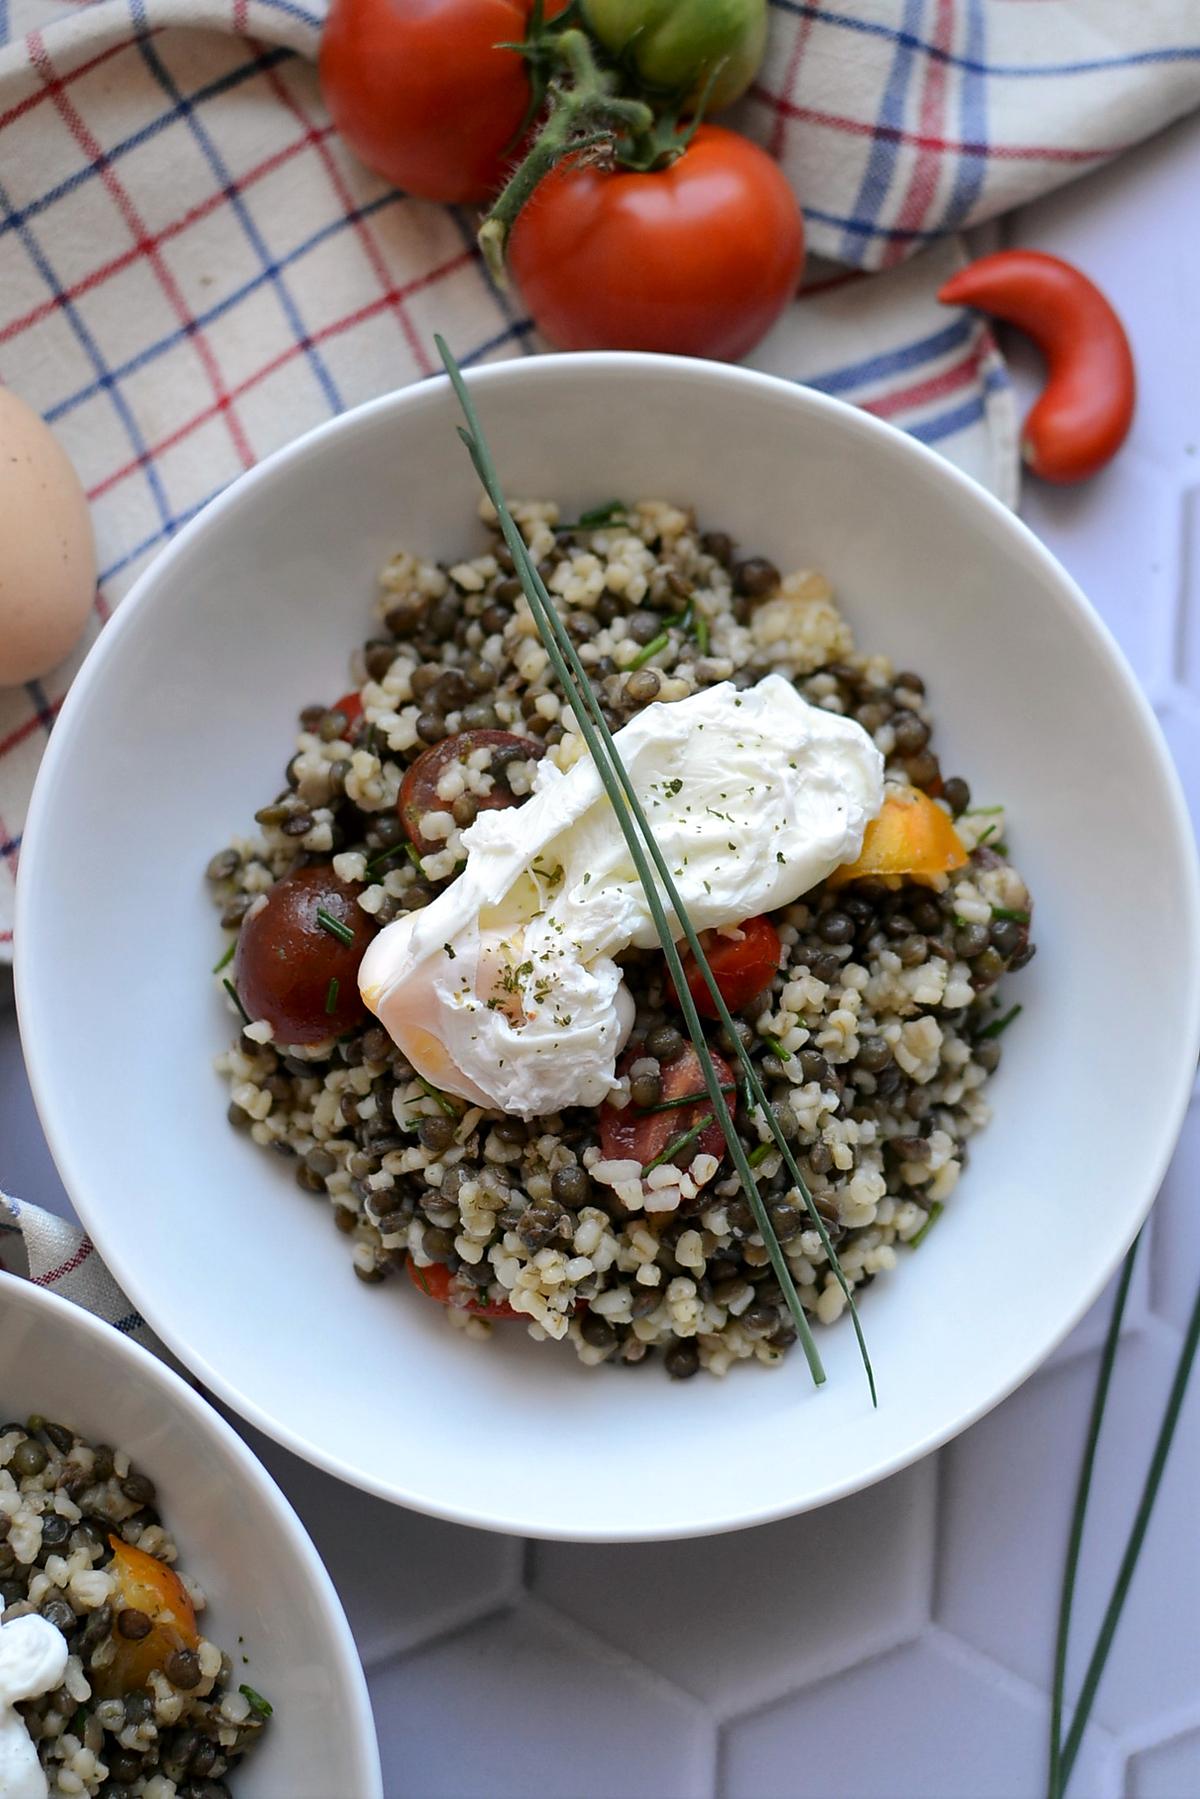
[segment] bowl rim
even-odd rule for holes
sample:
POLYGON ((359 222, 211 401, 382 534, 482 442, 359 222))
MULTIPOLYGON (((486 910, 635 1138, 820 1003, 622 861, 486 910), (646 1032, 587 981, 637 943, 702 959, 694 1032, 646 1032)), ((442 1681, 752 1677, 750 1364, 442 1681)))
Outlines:
POLYGON ((1032 558, 1130 702, 1132 720, 1156 769, 1185 880, 1179 895, 1186 939, 1195 946, 1185 972, 1187 1022, 1155 1152, 1147 1157, 1127 1229, 1084 1294, 1061 1322, 981 1397, 901 1450, 884 1454, 795 1502, 750 1506, 706 1520, 620 1530, 535 1524, 467 1502, 453 1505, 355 1467, 265 1412, 234 1378, 221 1372, 160 1313, 135 1267, 109 1250, 105 1217, 86 1202, 87 1178, 55 1109, 51 1046, 35 1020, 33 893, 57 784, 69 761, 75 716, 123 641, 170 582, 173 566, 195 540, 244 503, 257 487, 277 481, 328 441, 358 432, 376 420, 405 410, 432 389, 449 388, 447 376, 435 375, 365 402, 305 432, 236 478, 179 531, 140 575, 95 643, 71 686, 42 759, 29 809, 17 886, 15 926, 15 996, 31 1090, 56 1168, 112 1273, 171 1350, 235 1412, 293 1453, 358 1489, 454 1523, 551 1540, 586 1542, 663 1541, 747 1528, 818 1508, 899 1472, 958 1436, 1020 1387, 1070 1333, 1103 1292, 1151 1209, 1173 1154, 1192 1094, 1200 1042, 1200 862, 1182 784, 1155 713, 1111 631, 1072 576, 1020 518, 988 490, 932 449, 888 422, 810 386, 741 366, 655 353, 598 351, 509 359, 465 370, 470 387, 482 395, 505 384, 554 382, 562 371, 625 371, 648 381, 657 375, 759 391, 883 448, 894 458, 908 461, 957 492, 966 507, 1010 537, 1015 549, 1032 558))
POLYGON ((356 1759, 353 1775, 356 1799, 383 1799, 382 1775, 375 1722, 364 1670, 342 1603, 328 1571, 309 1534, 281 1487, 243 1439, 208 1401, 165 1362, 101 1317, 30 1280, 0 1269, 0 1304, 7 1313, 24 1311, 49 1318, 72 1356, 84 1356, 92 1344, 102 1343, 108 1351, 128 1360, 131 1379, 151 1386, 168 1406, 188 1413, 202 1431, 213 1437, 236 1466, 238 1475, 257 1491, 319 1604, 328 1649, 324 1659, 337 1678, 340 1713, 346 1718, 356 1759))

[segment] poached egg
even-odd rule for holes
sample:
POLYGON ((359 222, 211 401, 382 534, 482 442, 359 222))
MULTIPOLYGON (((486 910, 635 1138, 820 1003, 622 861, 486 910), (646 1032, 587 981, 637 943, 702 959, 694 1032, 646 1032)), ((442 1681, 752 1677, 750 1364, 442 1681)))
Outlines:
MULTIPOLYGON (((575 1105, 599 1106, 614 1085, 614 1064, 633 1023, 634 1005, 615 959, 628 947, 653 948, 659 940, 644 890, 595 765, 586 753, 565 773, 547 757, 539 765, 532 795, 520 809, 484 811, 462 836, 468 859, 461 875, 426 908, 397 918, 371 942, 358 977, 363 998, 421 1077, 472 1103, 530 1118, 575 1105)), ((725 682, 681 700, 651 704, 615 735, 616 745, 696 931, 730 925, 789 904, 859 853, 864 830, 883 802, 883 760, 867 732, 854 721, 809 704, 778 674, 742 691, 725 682)), ((674 935, 683 935, 664 894, 660 896, 674 935)))

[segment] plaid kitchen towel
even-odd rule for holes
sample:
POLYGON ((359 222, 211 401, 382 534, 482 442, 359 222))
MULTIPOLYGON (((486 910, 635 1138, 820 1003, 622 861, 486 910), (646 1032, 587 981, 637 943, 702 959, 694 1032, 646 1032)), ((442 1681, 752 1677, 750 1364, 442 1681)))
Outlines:
MULTIPOLYGON (((79 660, 111 609, 169 536, 256 459, 342 408, 432 372, 432 332, 441 329, 466 365, 539 349, 516 299, 492 291, 481 272, 468 214, 409 200, 363 171, 331 133, 312 71, 321 10, 301 0, 0 0, 0 174, 0 378, 44 414, 73 458, 91 500, 102 570, 94 617, 78 652, 45 680, 0 694, 0 958, 11 953, 12 896, 23 821, 41 750, 79 660)), ((978 321, 937 307, 934 289, 962 256, 953 232, 1097 163, 1194 104, 1200 85, 1200 25, 1194 0, 852 0, 835 6, 775 0, 768 57, 740 121, 778 155, 805 202, 812 249, 849 269, 821 269, 752 361, 865 406, 925 439, 1011 502, 1018 468, 1011 398, 992 338, 978 321)))
POLYGON ((115 1283, 87 1237, 76 1226, 48 1212, 8 1197, 0 1190, 0 1271, 28 1278, 36 1284, 84 1307, 151 1351, 171 1361, 161 1343, 115 1283))

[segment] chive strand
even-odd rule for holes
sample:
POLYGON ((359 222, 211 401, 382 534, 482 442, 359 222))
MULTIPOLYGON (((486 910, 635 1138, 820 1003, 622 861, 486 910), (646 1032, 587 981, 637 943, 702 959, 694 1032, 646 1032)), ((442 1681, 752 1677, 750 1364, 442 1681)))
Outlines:
POLYGON ((933 1201, 930 1206, 926 1217, 920 1228, 908 1241, 908 1247, 915 1249, 926 1238, 944 1211, 943 1202, 933 1201))
POLYGON ((1065 1793, 1136 1568, 1157 1497, 1200 1343, 1200 1294, 1198 1290, 1188 1324, 1135 1517, 1078 1698, 1070 1731, 1061 1753, 1059 1795, 1065 1793))
POLYGON ((643 1172, 647 1173, 674 1161, 675 1156, 687 1149, 714 1123, 714 1115, 709 1111, 698 1122, 677 1136, 649 1163, 645 1165, 643 1172))
POLYGON ((222 984, 228 994, 233 1000, 243 1020, 244 1024, 248 1026, 253 1022, 242 1000, 235 984, 230 978, 224 977, 222 984))
POLYGON ((481 481, 496 507, 498 519, 548 654, 574 712, 641 880, 705 1081, 707 1092, 791 1313, 815 1384, 823 1384, 826 1374, 790 1269, 773 1229, 706 1046, 699 1014, 684 979, 682 963, 641 841, 654 857, 674 910, 722 1018, 737 1046, 747 1081, 761 1105, 813 1217, 851 1311, 874 1402, 874 1380, 853 1301, 827 1233, 739 1039, 706 958, 613 741, 589 681, 508 509, 460 369, 440 336, 435 340, 471 430, 458 427, 481 481))
POLYGON ((668 631, 659 634, 643 647, 627 666, 629 672, 639 670, 657 654, 668 647, 670 640, 668 631))
POLYGON ((1054 1658, 1050 1733, 1049 1799, 1057 1799, 1066 1784, 1062 1771, 1062 1718, 1070 1623, 1085 1519, 1089 1501, 1098 1441, 1119 1342, 1121 1325, 1140 1239, 1139 1233, 1125 1258, 1104 1342, 1076 1490, 1061 1590, 1054 1658))
POLYGON ((447 1095, 419 1074, 415 1074, 416 1080, 428 1097, 434 1100, 444 1114, 457 1122, 461 1119, 461 1115, 447 1095))
POLYGON ((322 907, 318 907, 315 912, 316 921, 319 927, 344 944, 352 944, 354 940, 354 932, 340 920, 334 917, 322 907))
POLYGON ((217 974, 224 970, 233 959, 236 949, 236 939, 232 939, 218 962, 213 966, 212 973, 217 974))
POLYGON ((1022 1005, 1018 1003, 1011 1008, 1008 1013, 988 1025, 977 1033, 976 1041, 999 1037, 1023 1010, 1022 1005))
MULTIPOLYGON (((680 899, 668 866, 656 842, 639 800, 618 753, 612 748, 612 768, 623 789, 626 802, 643 836, 688 944, 707 986, 719 1019, 736 1045, 738 1058, 742 1065, 748 1089, 762 1110, 770 1132, 780 1150, 793 1181, 800 1193, 824 1248, 830 1267, 847 1303, 873 1403, 878 1404, 874 1374, 854 1299, 826 1227, 802 1173, 767 1100, 749 1056, 736 1032, 731 1015, 713 975, 706 956, 680 899)), ((575 692, 586 693, 594 706, 595 702, 588 680, 517 528, 512 524, 512 535, 506 538, 518 567, 527 573, 526 593, 540 629, 543 615, 545 619, 544 643, 555 661, 550 645, 550 635, 562 643, 564 653, 571 659, 574 681, 568 689, 569 696, 575 692), (537 589, 538 610, 534 611, 533 593, 537 589)), ((747 1186, 747 1195, 777 1274, 786 1263, 780 1250, 778 1264, 770 1248, 774 1233, 765 1217, 749 1165, 743 1156, 741 1163, 731 1145, 731 1152, 744 1186, 749 1177, 753 1191, 747 1186)), ((488 466, 476 453, 471 435, 460 429, 460 435, 470 450, 478 473, 495 503, 500 487, 492 469, 490 486, 488 466)), ((611 747, 612 737, 597 705, 596 732, 611 747)), ((791 1302, 791 1276, 788 1268, 787 1279, 780 1278, 794 1320, 800 1306, 798 1298, 795 1308, 791 1302)), ((665 944, 664 951, 683 1004, 682 990, 665 944)), ((703 1061, 706 1054, 703 1042, 693 1034, 693 1041, 703 1061)), ((461 381, 459 397, 465 409, 471 405, 461 381)), ((647 897, 653 912, 658 893, 647 887, 647 897)), ((573 698, 571 702, 582 727, 583 720, 573 698)), ((500 496, 499 512, 504 516, 503 495, 500 496)), ((603 780, 604 771, 593 753, 603 780)), ((472 407, 468 414, 477 425, 472 407)), ((620 822, 619 809, 614 801, 614 809, 620 822)), ((593 746, 584 729, 589 749, 593 746)))
MULTIPOLYGON (((636 1107, 639 1116, 647 1116, 683 1107, 705 1101, 708 1097, 705 1092, 694 1092, 677 1098, 661 1101, 646 1107, 636 1107)), ((722 1090, 726 1092, 736 1092, 735 1083, 726 1083, 722 1090)))

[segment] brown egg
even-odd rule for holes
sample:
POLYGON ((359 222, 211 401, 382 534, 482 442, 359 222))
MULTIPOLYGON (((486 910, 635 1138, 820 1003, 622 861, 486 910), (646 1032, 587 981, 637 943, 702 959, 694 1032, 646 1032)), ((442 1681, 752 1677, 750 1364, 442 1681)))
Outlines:
POLYGON ((96 578, 95 548, 89 512, 81 484, 63 449, 37 414, 11 392, 0 387, 0 688, 42 676, 70 651, 83 629, 93 600, 96 578))

